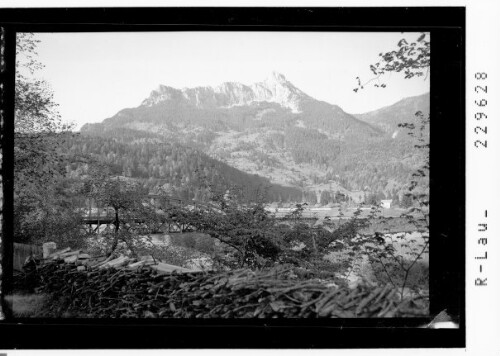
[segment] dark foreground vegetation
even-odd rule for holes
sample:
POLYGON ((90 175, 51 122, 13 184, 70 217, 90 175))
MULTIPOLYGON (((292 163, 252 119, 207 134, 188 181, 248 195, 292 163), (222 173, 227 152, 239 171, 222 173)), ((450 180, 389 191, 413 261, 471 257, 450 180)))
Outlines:
MULTIPOLYGON (((428 298, 416 295, 402 298, 392 285, 360 284, 352 289, 338 280, 339 285, 315 278, 303 270, 286 266, 259 270, 241 269, 225 272, 205 272, 161 275, 147 268, 134 271, 126 269, 98 269, 86 271, 77 271, 75 266, 62 263, 50 263, 39 270, 37 279, 32 281, 33 285, 38 285, 37 291, 49 296, 43 305, 31 316, 40 317, 132 318, 344 318, 367 317, 416 317, 428 315, 428 298)), ((18 286, 24 286, 21 279, 18 286)))

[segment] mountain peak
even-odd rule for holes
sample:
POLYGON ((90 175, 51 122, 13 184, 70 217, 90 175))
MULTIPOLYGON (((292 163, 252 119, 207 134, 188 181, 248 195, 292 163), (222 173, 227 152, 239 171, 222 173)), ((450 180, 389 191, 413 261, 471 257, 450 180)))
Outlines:
POLYGON ((178 98, 180 91, 174 88, 160 84, 157 88, 150 93, 149 97, 144 100, 141 105, 150 106, 158 103, 162 101, 170 100, 174 100, 178 98))
POLYGON ((184 88, 180 90, 170 87, 162 85, 152 92, 148 98, 143 101, 142 105, 147 106, 151 106, 164 101, 173 100, 185 100, 198 107, 228 107, 246 105, 256 102, 267 102, 276 103, 284 107, 291 109, 294 113, 300 112, 300 101, 308 96, 289 82, 283 74, 274 71, 262 82, 255 83, 249 86, 236 82, 225 82, 213 88, 209 87, 184 88))
POLYGON ((309 96, 303 92, 288 81, 284 75, 274 70, 269 77, 262 82, 252 85, 253 90, 261 100, 258 101, 268 101, 277 103, 292 110, 292 112, 297 113, 301 112, 300 105, 301 101, 309 96))
POLYGON ((276 71, 273 71, 270 76, 266 79, 266 82, 274 82, 282 84, 288 82, 284 75, 276 71))

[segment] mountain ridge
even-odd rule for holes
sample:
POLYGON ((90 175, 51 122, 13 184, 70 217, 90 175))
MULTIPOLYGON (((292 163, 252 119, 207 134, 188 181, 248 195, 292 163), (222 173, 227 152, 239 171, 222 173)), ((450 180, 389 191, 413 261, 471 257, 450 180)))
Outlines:
POLYGON ((381 108, 360 114, 353 114, 353 116, 372 125, 380 128, 387 133, 395 132, 398 128, 398 124, 403 122, 414 123, 418 120, 415 115, 419 110, 423 115, 428 115, 430 111, 430 93, 428 92, 423 94, 414 96, 406 97, 398 101, 391 105, 385 106, 381 108))
MULTIPOLYGON (((380 129, 347 113, 339 106, 315 99, 306 94, 291 83, 280 73, 274 72, 264 81, 255 83, 250 86, 234 82, 226 82, 216 87, 201 87, 177 89, 162 84, 155 90, 136 108, 127 108, 120 111, 115 115, 102 121, 104 125, 121 123, 126 125, 130 121, 155 124, 185 126, 190 124, 216 130, 239 129, 250 126, 258 126, 263 123, 251 123, 250 116, 262 121, 262 113, 274 111, 281 126, 292 125, 296 122, 306 122, 312 128, 329 132, 332 136, 341 137, 345 135, 358 136, 375 136, 381 133, 380 129)), ((80 131, 88 130, 88 125, 84 125, 80 131)), ((276 126, 272 123, 267 123, 276 126)))
POLYGON ((152 92, 138 107, 124 109, 101 123, 84 125, 80 131, 92 135, 97 135, 101 132, 112 132, 119 128, 155 133, 168 142, 175 142, 199 150, 218 160, 244 172, 264 177, 272 183, 313 191, 320 195, 325 186, 356 190, 366 189, 390 196, 402 191, 412 172, 418 165, 421 159, 409 136, 400 132, 396 124, 415 119, 415 111, 428 109, 429 94, 401 99, 392 105, 363 114, 351 115, 338 106, 312 98, 296 87, 282 75, 275 72, 267 80, 249 85, 233 82, 226 82, 214 87, 201 87, 177 89, 162 85, 152 92))
POLYGON ((177 89, 169 86, 161 85, 155 90, 151 92, 149 97, 143 100, 140 106, 152 106, 166 100, 185 100, 200 108, 229 107, 243 105, 248 105, 254 102, 266 102, 277 103, 292 110, 292 112, 296 113, 300 112, 300 101, 310 97, 287 80, 284 75, 274 71, 270 76, 263 81, 247 85, 237 82, 224 82, 214 87, 208 86, 200 86, 192 88, 187 88, 177 89))

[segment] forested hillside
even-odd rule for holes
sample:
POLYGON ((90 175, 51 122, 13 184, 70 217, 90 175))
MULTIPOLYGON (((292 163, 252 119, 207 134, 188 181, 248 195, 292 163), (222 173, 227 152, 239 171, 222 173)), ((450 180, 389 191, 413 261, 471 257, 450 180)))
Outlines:
POLYGON ((414 114, 420 110, 424 115, 428 115, 430 111, 430 94, 427 93, 422 95, 413 97, 406 98, 392 105, 377 110, 362 114, 354 115, 355 117, 383 130, 385 132, 395 138, 404 139, 406 136, 398 134, 400 130, 398 126, 403 122, 407 123, 418 124, 419 122, 414 114))
MULTIPOLYGON (((152 192, 161 188, 182 199, 206 200, 208 196, 208 189, 216 189, 225 190, 235 187, 242 192, 243 198, 249 200, 258 198, 260 193, 268 201, 277 201, 290 202, 302 200, 302 190, 296 188, 279 186, 262 177, 245 173, 226 164, 210 157, 196 149, 168 142, 160 136, 155 134, 127 129, 119 129, 111 131, 104 131, 97 135, 91 136, 84 134, 75 137, 67 141, 64 149, 70 155, 77 157, 90 157, 109 166, 113 175, 120 175, 137 179, 152 192)), ((69 174, 75 176, 85 175, 87 165, 74 161, 67 168, 69 174)))

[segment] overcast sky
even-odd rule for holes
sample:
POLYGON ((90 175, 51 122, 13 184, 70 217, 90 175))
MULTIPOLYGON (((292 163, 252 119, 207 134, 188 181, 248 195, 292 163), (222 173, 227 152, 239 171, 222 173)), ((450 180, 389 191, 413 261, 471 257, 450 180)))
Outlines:
POLYGON ((177 88, 201 86, 215 86, 225 81, 233 81, 248 84, 264 80, 273 71, 280 72, 297 87, 312 97, 338 105, 350 113, 362 113, 392 104, 405 97, 422 94, 430 90, 430 77, 425 81, 421 79, 404 80, 401 75, 393 74, 387 78, 388 88, 384 89, 369 88, 357 93, 353 92, 357 76, 367 80, 373 77, 368 67, 377 61, 379 53, 394 49, 401 37, 416 38, 419 34, 383 33, 274 32, 160 32, 123 33, 48 33, 35 35, 41 42, 38 47, 39 60, 46 66, 37 75, 50 83, 63 120, 76 123, 78 129, 86 122, 100 122, 127 107, 137 107, 160 83, 177 88))

